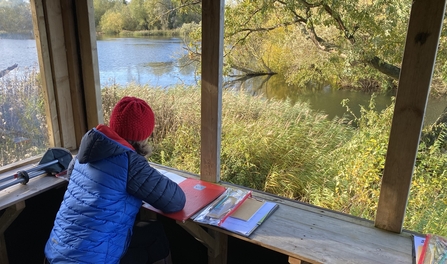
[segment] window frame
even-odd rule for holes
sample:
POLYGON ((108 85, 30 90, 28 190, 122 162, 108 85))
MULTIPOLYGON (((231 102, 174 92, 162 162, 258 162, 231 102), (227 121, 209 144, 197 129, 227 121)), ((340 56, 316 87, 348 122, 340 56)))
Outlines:
MULTIPOLYGON (((89 129, 103 122, 94 14, 93 0, 31 0, 34 30, 37 45, 40 68, 44 90, 50 147, 63 147, 73 151, 78 149, 83 134, 89 129)), ((399 88, 393 120, 375 225, 376 227, 398 233, 402 232, 403 219, 407 203, 409 190, 431 81, 444 14, 446 0, 433 0, 413 2, 399 84, 399 88), (420 32, 431 32, 436 38, 426 36, 422 44, 420 32)), ((202 61, 206 61, 202 65, 201 104, 201 179, 213 182, 220 182, 220 145, 222 98, 223 32, 224 0, 202 0, 202 61)), ((37 157, 3 167, 0 171, 11 170, 21 165, 35 161, 37 157)))

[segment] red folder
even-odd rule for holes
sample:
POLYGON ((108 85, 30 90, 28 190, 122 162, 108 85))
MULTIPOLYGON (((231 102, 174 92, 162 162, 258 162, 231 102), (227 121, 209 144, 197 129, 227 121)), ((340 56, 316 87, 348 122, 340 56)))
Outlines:
POLYGON ((181 211, 173 213, 164 213, 148 204, 144 203, 144 207, 173 219, 184 222, 207 205, 209 204, 222 194, 226 190, 223 186, 213 183, 192 178, 188 178, 178 184, 184 192, 186 196, 186 202, 185 207, 181 211))

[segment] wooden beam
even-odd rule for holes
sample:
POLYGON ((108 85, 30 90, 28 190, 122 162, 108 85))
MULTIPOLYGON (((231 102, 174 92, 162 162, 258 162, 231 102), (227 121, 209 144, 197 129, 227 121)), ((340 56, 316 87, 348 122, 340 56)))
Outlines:
POLYGON ((182 227, 195 238, 208 248, 208 264, 227 264, 228 240, 228 235, 217 230, 211 229, 206 230, 201 226, 197 223, 193 222, 192 219, 184 222, 176 221, 182 227))
POLYGON ((207 247, 208 251, 208 255, 212 257, 215 257, 220 254, 220 253, 217 247, 217 243, 215 239, 206 231, 199 225, 189 220, 185 222, 177 221, 175 222, 182 227, 197 240, 207 247))
POLYGON ((93 5, 93 0, 82 0, 74 2, 76 6, 78 39, 82 74, 82 82, 84 94, 85 108, 87 119, 87 128, 90 129, 104 122, 102 107, 101 91, 99 73, 99 68, 97 51, 96 34, 93 5))
POLYGON ((375 224, 376 227, 398 233, 402 232, 403 223, 413 171, 429 93, 431 81, 443 20, 446 2, 445 0, 428 0, 422 1, 416 0, 412 5, 399 83, 386 160, 375 224))
POLYGON ((223 51, 223 34, 224 12, 224 0, 204 0, 202 3, 202 47, 201 106, 201 179, 212 182, 218 182, 220 179, 220 159, 221 127, 222 83, 223 51))
POLYGON ((73 119, 72 103, 71 96, 66 47, 66 41, 63 24, 65 22, 62 17, 61 4, 61 0, 46 0, 44 3, 45 17, 47 29, 52 72, 53 72, 53 85, 57 111, 57 117, 60 125, 59 129, 61 140, 61 146, 72 150, 76 149, 76 138, 74 128, 75 123, 73 119))
POLYGON ((214 251, 212 251, 208 250, 208 263, 211 264, 227 264, 228 246, 228 235, 215 230, 209 229, 208 232, 215 242, 215 247, 214 251))
POLYGON ((72 108, 73 112, 74 130, 76 145, 76 149, 79 147, 82 137, 88 129, 87 126, 87 117, 85 111, 84 92, 83 92, 81 72, 81 58, 79 54, 79 46, 77 30, 76 10, 74 0, 61 0, 61 8, 63 20, 64 21, 63 26, 65 34, 68 66, 68 72, 70 85, 72 108))
POLYGON ((57 103, 54 91, 50 52, 48 36, 46 26, 46 21, 43 0, 30 0, 31 7, 35 40, 36 40, 36 45, 40 69, 40 73, 43 89, 43 94, 45 102, 45 112, 47 121, 49 140, 49 146, 61 146, 61 139, 59 131, 59 124, 57 110, 57 103))
POLYGON ((289 264, 303 264, 301 260, 294 258, 289 256, 288 260, 289 264))

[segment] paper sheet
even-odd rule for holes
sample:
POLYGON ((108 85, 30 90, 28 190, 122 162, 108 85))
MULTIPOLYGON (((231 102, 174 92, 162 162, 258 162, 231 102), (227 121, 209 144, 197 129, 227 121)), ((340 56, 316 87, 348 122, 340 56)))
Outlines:
POLYGON ((174 173, 159 169, 157 169, 159 172, 178 184, 183 181, 187 179, 186 178, 174 173))

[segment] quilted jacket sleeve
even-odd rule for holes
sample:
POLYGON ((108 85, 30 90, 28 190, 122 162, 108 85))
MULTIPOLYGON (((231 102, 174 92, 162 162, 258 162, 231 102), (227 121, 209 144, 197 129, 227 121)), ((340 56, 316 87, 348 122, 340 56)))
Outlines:
POLYGON ((170 213, 182 210, 186 202, 185 194, 178 184, 168 178, 149 165, 148 161, 142 156, 134 152, 129 152, 129 171, 127 183, 127 192, 132 195, 139 198, 165 213, 170 213))

